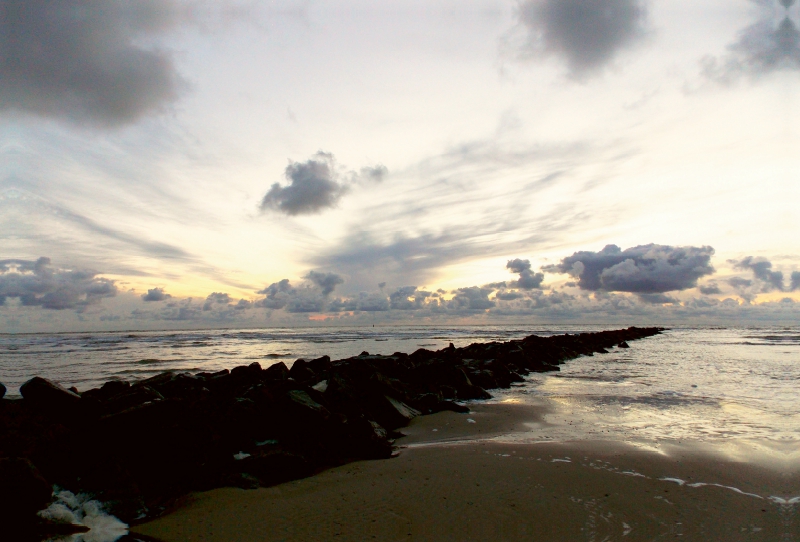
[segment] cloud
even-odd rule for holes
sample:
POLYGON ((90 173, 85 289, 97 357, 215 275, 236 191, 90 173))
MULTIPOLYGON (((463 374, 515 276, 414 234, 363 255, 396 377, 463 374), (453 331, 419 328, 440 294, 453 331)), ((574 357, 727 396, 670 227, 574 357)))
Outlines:
POLYGON ((389 173, 387 168, 381 164, 369 167, 363 167, 354 178, 355 181, 360 182, 373 182, 378 183, 383 181, 389 173))
POLYGON ((59 310, 74 309, 81 313, 89 306, 97 303, 104 298, 113 297, 117 294, 117 288, 113 280, 97 277, 97 272, 89 270, 52 268, 50 258, 42 257, 35 261, 21 260, 0 260, 0 305, 5 304, 8 298, 18 298, 23 306, 39 306, 46 309, 59 310))
POLYGON ((149 38, 161 34, 180 23, 187 15, 187 7, 177 2, 158 0, 142 0, 135 2, 97 2, 89 0, 0 0, 0 10, 5 20, 0 38, 3 61, 0 65, 0 111, 16 110, 41 116, 103 126, 115 126, 131 123, 146 115, 161 111, 178 96, 182 83, 169 52, 142 44, 149 38))
POLYGON ((698 286, 698 290, 704 295, 713 295, 720 294, 721 291, 718 285, 715 281, 711 281, 706 284, 698 286))
POLYGON ((390 310, 390 300, 385 294, 379 293, 361 293, 355 301, 355 310, 370 312, 382 312, 390 310))
POLYGON ((289 279, 283 279, 280 281, 272 284, 256 293, 266 295, 266 297, 256 302, 254 306, 272 309, 280 309, 286 306, 288 302, 290 294, 294 291, 294 287, 290 285, 289 279))
POLYGON ((783 280, 783 273, 780 271, 772 271, 772 263, 764 258, 755 258, 750 256, 738 261, 732 260, 734 268, 742 270, 749 270, 753 272, 754 277, 762 283, 762 291, 767 292, 775 290, 784 291, 783 280))
POLYGON ((790 1, 756 0, 761 9, 760 20, 742 30, 737 40, 728 47, 728 54, 720 58, 710 56, 703 59, 703 70, 705 75, 720 82, 729 83, 742 75, 760 76, 782 70, 800 70, 800 31, 788 10, 794 2, 790 1), (778 2, 784 7, 779 9, 778 2))
POLYGON ((686 289, 695 287, 699 278, 715 272, 709 261, 714 252, 712 247, 677 247, 649 244, 622 250, 617 245, 608 245, 599 252, 582 251, 565 258, 558 264, 546 267, 544 271, 567 273, 579 279, 578 285, 581 290, 630 292, 640 294, 654 294, 686 289))
POLYGON ((291 182, 288 186, 282 186, 276 182, 262 199, 261 206, 261 211, 276 210, 291 216, 305 214, 313 214, 318 213, 325 209, 335 207, 341 198, 348 190, 348 186, 337 182, 333 155, 329 153, 319 152, 315 156, 303 163, 291 162, 285 171, 285 178, 291 182))
POLYGON ((800 272, 794 270, 789 277, 789 284, 785 285, 783 272, 773 269, 773 263, 764 258, 748 256, 740 260, 729 260, 735 269, 751 271, 753 275, 753 281, 737 277, 730 278, 728 282, 740 291, 740 295, 746 299, 752 300, 755 296, 756 291, 763 293, 775 291, 787 292, 800 289, 800 272), (745 294, 742 290, 751 287, 755 290, 745 294))
POLYGON ((202 309, 204 311, 209 311, 215 308, 220 305, 227 306, 233 302, 232 298, 226 293, 222 293, 214 292, 208 295, 202 309))
POLYGON ((534 289, 540 287, 545 275, 541 273, 533 273, 531 269, 531 265, 529 260, 514 259, 507 262, 506 268, 512 272, 519 274, 519 279, 514 282, 508 283, 507 286, 513 288, 518 288, 526 290, 534 289))
POLYGON ((744 288, 748 288, 753 285, 753 281, 741 278, 742 277, 732 277, 726 281, 733 287, 739 289, 744 288))
POLYGON ((304 278, 309 280, 321 289, 322 295, 326 296, 333 292, 336 286, 344 283, 344 279, 339 275, 332 273, 323 273, 314 271, 310 271, 304 278))
POLYGON ((390 308, 394 310, 401 310, 405 311, 412 310, 418 310, 424 307, 425 300, 434 296, 431 292, 418 290, 416 286, 405 286, 396 289, 389 296, 390 304, 390 308))
POLYGON ((525 53, 529 55, 554 55, 564 59, 572 75, 580 77, 599 70, 611 62, 619 52, 634 45, 645 32, 647 13, 643 0, 523 0, 519 6, 520 21, 528 32, 528 40, 525 46, 525 53))
POLYGON ((162 301, 173 297, 169 294, 165 293, 164 288, 154 288, 148 290, 146 294, 142 294, 141 297, 145 302, 155 302, 162 301))
POLYGON ((637 296, 642 303, 655 304, 677 304, 680 302, 676 298, 659 293, 653 294, 638 294, 637 296))
POLYGON ((800 272, 796 271, 792 272, 790 280, 790 288, 788 288, 792 291, 800 289, 800 272))
POLYGON ((311 271, 303 278, 311 282, 298 288, 291 285, 289 279, 284 279, 256 292, 266 296, 254 302, 252 306, 276 310, 283 309, 291 313, 299 313, 322 312, 325 308, 329 295, 333 292, 337 285, 344 283, 344 279, 337 274, 311 271))
POLYGON ((369 182, 373 183, 382 181, 388 173, 388 169, 382 165, 362 168, 359 173, 351 172, 348 176, 338 173, 334 155, 320 151, 305 162, 290 162, 283 174, 290 184, 283 186, 278 183, 273 184, 261 201, 260 208, 262 212, 277 211, 291 216, 320 213, 324 210, 336 207, 343 196, 349 192, 354 185, 369 182))
POLYGON ((476 312, 481 311, 485 311, 494 307, 496 303, 487 297, 495 290, 488 288, 474 287, 460 288, 454 291, 455 295, 448 303, 448 308, 452 310, 476 312))

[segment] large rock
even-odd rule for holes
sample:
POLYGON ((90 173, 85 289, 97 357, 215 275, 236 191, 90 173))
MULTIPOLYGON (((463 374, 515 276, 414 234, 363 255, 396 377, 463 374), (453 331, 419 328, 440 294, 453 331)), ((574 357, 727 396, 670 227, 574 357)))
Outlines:
POLYGON ((20 458, 0 458, 0 493, 3 497, 0 509, 0 524, 3 530, 7 530, 8 525, 29 524, 36 521, 36 513, 48 506, 52 499, 52 487, 44 478, 38 470, 28 459, 20 458))
POLYGON ((299 382, 304 382, 312 379, 316 376, 314 372, 310 367, 308 362, 303 359, 298 359, 293 364, 289 372, 290 377, 299 382))
POLYGON ((150 386, 137 386, 111 398, 103 404, 104 411, 108 414, 119 412, 141 405, 155 401, 160 401, 164 400, 164 396, 150 386))
POLYGON ((283 450, 259 449, 252 455, 238 462, 237 466, 242 472, 253 476, 258 479, 261 485, 268 486, 309 476, 314 472, 313 465, 305 458, 298 454, 283 450))
POLYGON ((6 386, 2 383, 0 381, 0 398, 1 400, 4 396, 7 390, 6 386))
POLYGON ((20 388, 21 394, 28 405, 46 414, 61 418, 67 418, 77 414, 81 401, 81 397, 57 384, 41 377, 34 377, 23 384, 20 388))
POLYGON ((284 362, 279 362, 270 366, 262 372, 262 378, 266 380, 286 380, 289 376, 289 370, 284 362))

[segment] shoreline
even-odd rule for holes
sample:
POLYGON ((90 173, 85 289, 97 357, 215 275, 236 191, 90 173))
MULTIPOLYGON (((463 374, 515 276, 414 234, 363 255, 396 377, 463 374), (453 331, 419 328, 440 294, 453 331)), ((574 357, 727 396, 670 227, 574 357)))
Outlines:
POLYGON ((716 540, 773 540, 800 534, 800 522, 794 522, 793 488, 797 488, 797 471, 789 473, 757 464, 723 460, 691 445, 671 447, 668 453, 645 451, 621 442, 579 440, 550 442, 503 442, 503 437, 524 435, 530 424, 544 423, 547 405, 474 404, 469 414, 446 412, 416 418, 402 431, 408 436, 398 439, 399 455, 391 459, 353 462, 307 478, 256 490, 222 488, 191 495, 183 506, 166 515, 131 528, 132 535, 142 534, 167 542, 190 540, 226 541, 342 539, 413 540, 601 540, 605 539, 646 540, 661 537, 709 537, 716 540))

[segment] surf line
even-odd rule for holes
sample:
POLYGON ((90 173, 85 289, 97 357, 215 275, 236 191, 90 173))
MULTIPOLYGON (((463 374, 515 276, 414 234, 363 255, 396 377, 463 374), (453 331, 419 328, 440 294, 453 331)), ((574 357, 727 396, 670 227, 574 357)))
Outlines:
POLYGON ((707 486, 717 487, 730 490, 745 496, 748 496, 764 500, 765 499, 784 506, 800 503, 800 496, 785 498, 774 496, 765 497, 753 493, 745 492, 736 487, 715 483, 706 483, 702 482, 692 483, 688 483, 682 479, 671 477, 663 477, 658 480, 676 483, 680 486, 684 486, 695 488, 707 486))

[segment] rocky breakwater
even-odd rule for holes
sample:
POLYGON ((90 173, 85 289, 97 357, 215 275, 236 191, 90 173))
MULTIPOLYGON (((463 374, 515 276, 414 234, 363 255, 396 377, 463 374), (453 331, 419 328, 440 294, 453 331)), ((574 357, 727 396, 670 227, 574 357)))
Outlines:
POLYGON ((22 399, 0 401, 0 494, 10 499, 0 510, 2 525, 28 529, 37 526, 37 511, 49 505, 51 484, 89 494, 106 503, 110 513, 128 522, 158 515, 186 493, 223 486, 250 488, 272 485, 313 474, 321 470, 353 460, 389 458, 393 453, 393 439, 401 435, 396 431, 416 416, 446 410, 469 412, 460 401, 491 398, 487 389, 506 388, 533 372, 555 371, 568 359, 605 352, 611 347, 627 347, 627 342, 660 333, 660 328, 630 328, 622 330, 546 337, 534 336, 508 342, 476 343, 459 349, 452 345, 439 351, 421 350, 387 356, 367 354, 335 361, 326 356, 311 360, 298 360, 289 368, 281 362, 264 368, 257 363, 215 373, 194 374, 167 372, 138 382, 109 381, 100 388, 79 392, 35 376, 21 387, 22 399))

